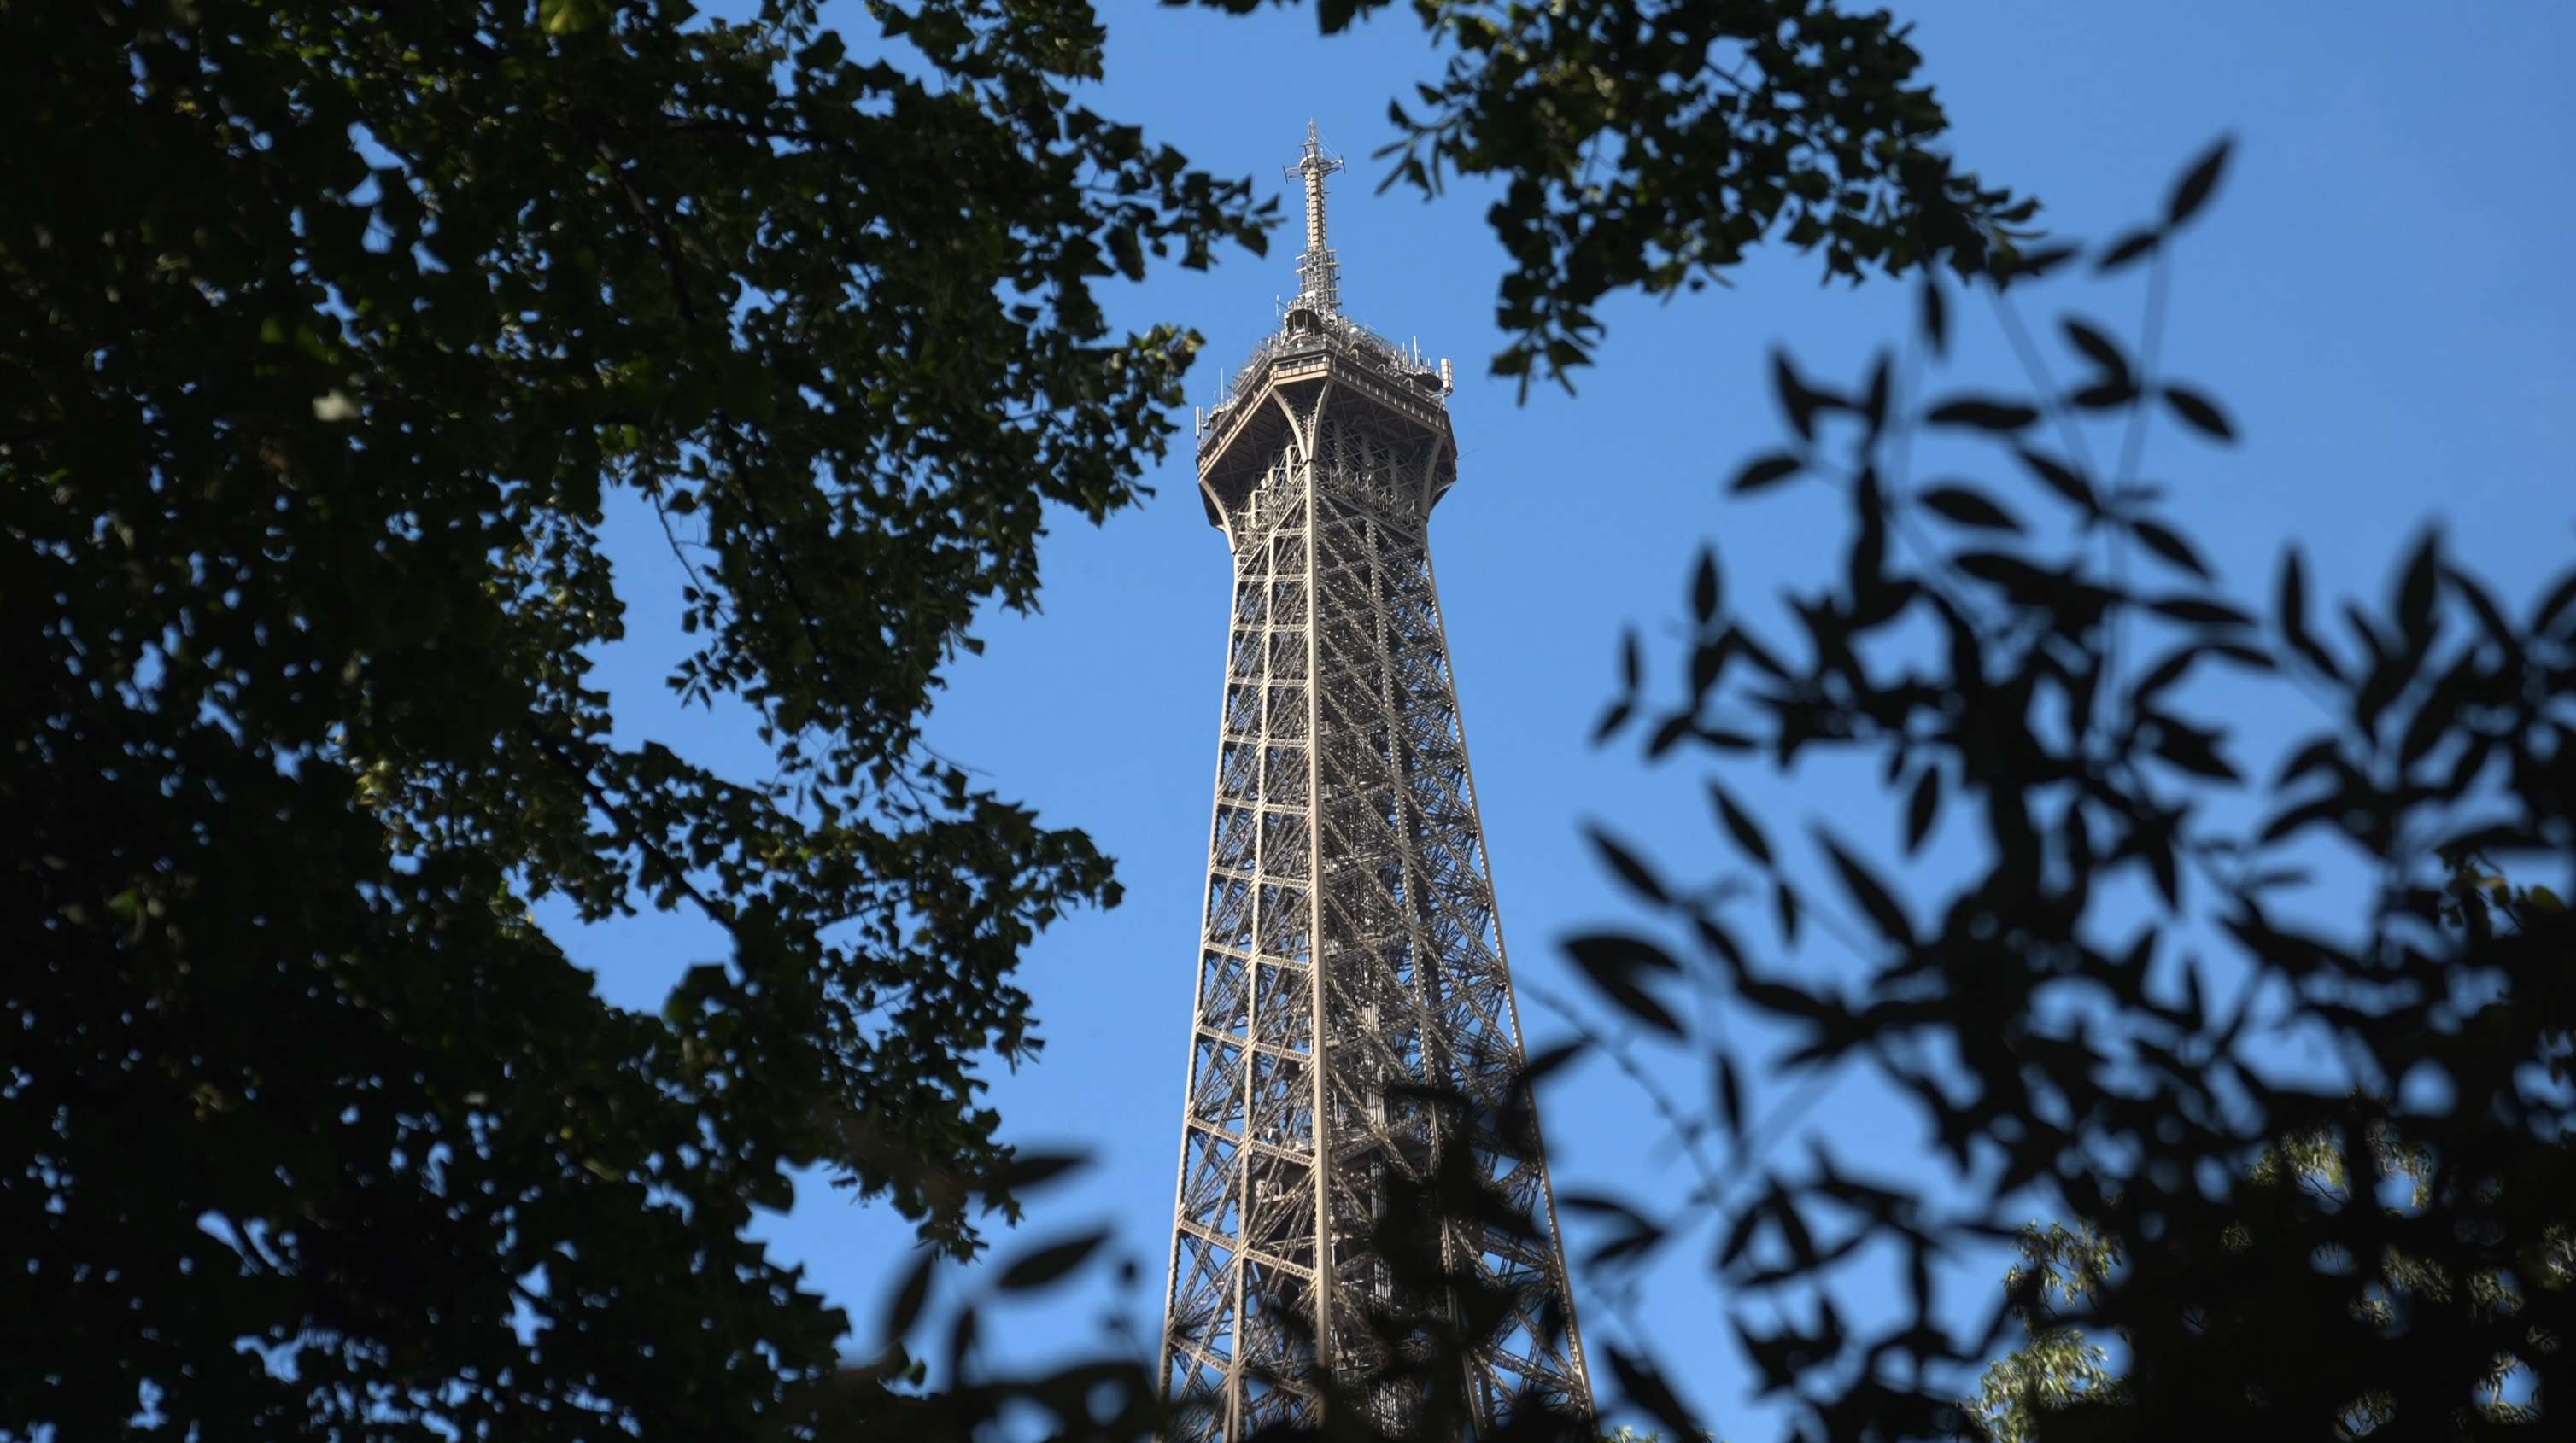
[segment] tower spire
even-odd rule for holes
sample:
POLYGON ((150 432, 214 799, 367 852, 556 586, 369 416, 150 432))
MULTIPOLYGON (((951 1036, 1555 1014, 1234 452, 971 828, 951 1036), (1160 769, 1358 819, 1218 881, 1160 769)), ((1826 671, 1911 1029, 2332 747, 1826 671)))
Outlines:
POLYGON ((1300 281, 1299 303, 1327 315, 1339 313, 1338 260, 1327 241, 1325 177, 1347 167, 1342 158, 1325 154, 1315 121, 1309 120, 1301 161, 1285 169, 1286 176, 1302 179, 1305 193, 1306 247, 1298 262, 1300 281))

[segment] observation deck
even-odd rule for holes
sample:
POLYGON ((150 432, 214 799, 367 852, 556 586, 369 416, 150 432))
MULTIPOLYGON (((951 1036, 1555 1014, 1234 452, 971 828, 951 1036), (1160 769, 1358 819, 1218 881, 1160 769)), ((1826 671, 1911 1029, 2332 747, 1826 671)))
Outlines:
POLYGON ((1425 514, 1455 481, 1455 444, 1445 402, 1454 385, 1449 361, 1431 362, 1417 347, 1400 344, 1339 313, 1339 259, 1326 243, 1323 178, 1344 164, 1324 154, 1310 125, 1305 157, 1289 173, 1306 181, 1307 248, 1299 263, 1301 293, 1287 308, 1279 329, 1256 344, 1243 366, 1227 380, 1213 409, 1200 414, 1197 427, 1199 480, 1210 523, 1222 529, 1285 455, 1292 465, 1305 463, 1317 419, 1328 404, 1339 421, 1379 435, 1398 449, 1432 457, 1422 508, 1425 514))

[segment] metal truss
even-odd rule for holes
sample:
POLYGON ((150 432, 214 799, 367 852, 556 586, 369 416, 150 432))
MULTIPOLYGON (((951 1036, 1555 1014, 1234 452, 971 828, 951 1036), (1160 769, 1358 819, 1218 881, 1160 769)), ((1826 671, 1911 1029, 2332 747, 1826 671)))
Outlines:
MULTIPOLYGON (((1509 1297, 1508 1324, 1472 1352, 1461 1385, 1480 1428, 1535 1407, 1587 1418, 1592 1408, 1545 1165, 1534 1129, 1442 1128, 1425 1090, 1464 1095, 1471 1118, 1500 1115, 1523 1054, 1427 541, 1428 513, 1456 476, 1444 372, 1338 316, 1326 296, 1304 295, 1202 431, 1200 478, 1212 520, 1226 532, 1236 561, 1203 936, 1185 1106, 1161 1377, 1192 1439, 1233 1441, 1276 1421, 1318 1422, 1325 1377, 1369 1375, 1387 1345, 1369 1317, 1438 1317, 1443 1299, 1406 1296, 1371 1243, 1395 1198, 1466 1148, 1475 1170, 1531 1229, 1437 1219, 1440 1260, 1509 1297)), ((1417 1400, 1382 1388, 1364 1405, 1399 1433, 1417 1400)), ((1309 132, 1310 245, 1320 245, 1322 173, 1309 132)))

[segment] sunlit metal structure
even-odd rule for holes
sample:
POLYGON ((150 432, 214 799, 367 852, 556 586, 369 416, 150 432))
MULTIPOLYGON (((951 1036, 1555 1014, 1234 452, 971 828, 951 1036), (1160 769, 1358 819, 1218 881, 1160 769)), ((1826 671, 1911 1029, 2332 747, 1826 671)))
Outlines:
MULTIPOLYGON (((1189 1438, 1231 1442, 1277 1420, 1318 1418, 1324 1377, 1365 1375, 1379 1345, 1360 1321, 1371 1309, 1436 1317, 1442 1299, 1399 1296, 1389 1266, 1367 1246, 1395 1185, 1437 1167, 1444 1142, 1416 1088, 1447 1088, 1496 1107, 1524 1055, 1426 537, 1429 513, 1455 482, 1457 448, 1445 406, 1451 373, 1340 314, 1338 263, 1326 235, 1325 178, 1339 168, 1309 125, 1302 161, 1307 228, 1298 295, 1199 425, 1198 471, 1208 515, 1234 553, 1232 612, 1161 1369, 1167 1396, 1192 1408, 1189 1438)), ((1461 1382, 1479 1431, 1532 1407, 1588 1418, 1591 1402, 1547 1173, 1533 1128, 1516 1140, 1482 1125, 1465 1142, 1476 1168, 1536 1226, 1528 1236, 1478 1223, 1444 1221, 1437 1242, 1445 1264, 1510 1290, 1512 1322, 1472 1357, 1461 1382)), ((1380 1388, 1363 1405, 1398 1429, 1420 1400, 1380 1388)))

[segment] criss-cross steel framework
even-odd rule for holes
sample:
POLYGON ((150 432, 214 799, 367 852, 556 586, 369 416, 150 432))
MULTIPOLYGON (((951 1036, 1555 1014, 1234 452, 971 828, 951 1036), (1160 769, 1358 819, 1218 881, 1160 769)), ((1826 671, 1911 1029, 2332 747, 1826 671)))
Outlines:
MULTIPOLYGON (((1324 177, 1336 168, 1309 127, 1303 161, 1308 236, 1299 296, 1200 426, 1199 475, 1209 515, 1234 552, 1233 603, 1162 1361, 1163 1384, 1197 1439, 1234 1441, 1276 1420, 1320 1417, 1323 1377, 1367 1374, 1385 1344, 1368 1315, 1437 1317, 1443 1299, 1399 1296, 1392 1269, 1369 1248, 1397 1182, 1424 1178, 1458 1145, 1532 1230, 1441 1220, 1436 1245, 1452 1277, 1467 1270, 1510 1297, 1509 1324, 1473 1353, 1461 1383, 1479 1429, 1534 1407, 1586 1418, 1592 1409, 1547 1173, 1534 1131, 1443 1130, 1420 1090, 1465 1094, 1476 1117, 1501 1109, 1523 1050, 1427 542, 1427 517, 1457 477, 1447 372, 1339 314, 1337 261, 1325 242, 1324 177)), ((1416 1400, 1382 1388, 1365 1405, 1400 1430, 1416 1400)))

